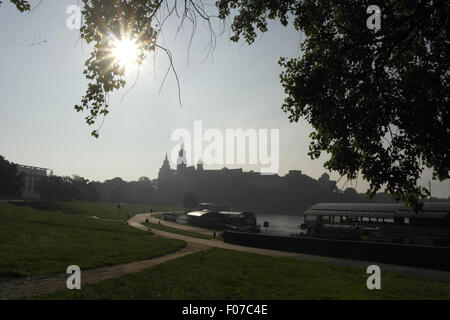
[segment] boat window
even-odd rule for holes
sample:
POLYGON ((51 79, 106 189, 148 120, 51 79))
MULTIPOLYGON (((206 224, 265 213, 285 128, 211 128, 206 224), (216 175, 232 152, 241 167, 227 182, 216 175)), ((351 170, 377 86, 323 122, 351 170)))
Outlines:
POLYGON ((317 216, 315 215, 305 215, 305 218, 306 222, 313 222, 317 221, 317 216))
POLYGON ((370 221, 368 217, 363 217, 362 220, 364 222, 369 222, 370 221))
POLYGON ((371 220, 369 221, 373 222, 377 222, 377 218, 373 217, 369 219, 371 220))
POLYGON ((409 218, 405 217, 404 220, 404 224, 409 224, 410 222, 409 218))
POLYGON ((321 217, 322 219, 320 220, 327 222, 331 221, 330 220, 330 216, 323 216, 321 217))
POLYGON ((385 218, 384 221, 386 223, 392 223, 395 221, 391 218, 385 218))
POLYGON ((341 217, 339 216, 334 216, 333 218, 333 222, 336 223, 340 223, 341 221, 341 217))
POLYGON ((360 221, 360 217, 355 217, 352 216, 348 217, 349 224, 350 223, 351 223, 355 222, 360 221))

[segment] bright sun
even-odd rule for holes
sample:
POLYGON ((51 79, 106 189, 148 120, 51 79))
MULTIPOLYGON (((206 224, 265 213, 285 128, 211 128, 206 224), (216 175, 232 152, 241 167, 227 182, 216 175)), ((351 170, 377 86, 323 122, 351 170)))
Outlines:
POLYGON ((125 37, 126 38, 114 40, 113 44, 112 53, 115 59, 115 62, 121 66, 126 68, 130 68, 132 66, 137 63, 139 52, 138 47, 135 41, 125 37))

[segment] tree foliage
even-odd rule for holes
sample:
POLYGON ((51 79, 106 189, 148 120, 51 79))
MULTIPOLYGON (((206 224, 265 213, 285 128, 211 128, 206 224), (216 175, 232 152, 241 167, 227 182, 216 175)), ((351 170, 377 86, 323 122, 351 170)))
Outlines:
POLYGON ((95 201, 99 200, 99 193, 94 182, 90 182, 86 178, 75 175, 73 176, 47 176, 40 178, 38 184, 37 182, 36 190, 43 199, 54 200, 70 200, 91 201, 95 201))
POLYGON ((19 195, 24 183, 24 175, 17 170, 17 165, 8 161, 2 156, 0 154, 0 195, 11 196, 15 196, 19 195))
POLYGON ((56 200, 69 200, 92 201, 128 203, 151 203, 155 200, 154 195, 155 187, 153 182, 146 177, 142 177, 137 181, 133 181, 127 182, 118 177, 113 179, 102 182, 94 181, 90 181, 77 175, 71 176, 52 176, 42 177, 37 184, 36 190, 43 199, 56 200))
POLYGON ((284 69, 280 77, 287 96, 282 107, 292 123, 304 117, 313 127, 309 155, 315 160, 325 151, 331 156, 324 166, 354 180, 360 173, 371 184, 367 194, 372 196, 384 186, 398 200, 402 200, 420 210, 421 203, 416 199, 428 196, 428 191, 417 183, 425 167, 433 168, 433 177, 442 180, 449 178, 450 162, 450 110, 449 106, 450 48, 450 9, 448 1, 384 1, 381 7, 382 22, 380 31, 369 30, 366 26, 367 15, 366 10, 373 2, 369 1, 330 0, 326 1, 299 0, 273 1, 219 0, 217 4, 222 18, 229 16, 235 8, 237 12, 231 26, 234 34, 231 40, 238 41, 241 36, 250 44, 257 37, 257 31, 266 32, 268 19, 277 19, 286 26, 290 18, 295 28, 304 32, 307 38, 301 45, 303 56, 296 58, 281 58, 279 62, 284 69))
MULTIPOLYGON (((14 4, 16 7, 20 12, 28 11, 32 8, 27 0, 10 0, 12 4, 14 4)), ((2 5, 2 1, 0 0, 0 6, 2 5)))
MULTIPOLYGON (((88 86, 80 104, 75 105, 75 110, 79 112, 87 112, 86 123, 91 126, 95 124, 99 117, 107 115, 109 111, 108 98, 109 93, 127 85, 124 79, 125 67, 118 62, 113 53, 115 41, 124 39, 125 37, 133 40, 137 47, 138 55, 136 59, 136 64, 141 64, 149 52, 154 50, 157 37, 157 29, 151 24, 155 22, 153 18, 163 1, 157 0, 118 0, 114 1, 92 0, 83 0, 82 17, 82 23, 79 36, 88 43, 92 48, 83 73, 88 81, 88 86)), ((31 10, 29 2, 24 0, 10 0, 22 12, 31 10)), ((98 128, 90 133, 95 137, 99 137, 98 128)))
MULTIPOLYGON (((291 24, 307 36, 301 44, 302 56, 293 58, 281 58, 279 63, 283 69, 280 77, 286 96, 282 109, 293 123, 305 118, 313 127, 309 154, 312 159, 318 159, 324 151, 331 156, 324 166, 354 180, 359 174, 371 184, 367 195, 372 196, 383 187, 398 200, 402 200, 418 210, 422 204, 416 200, 428 196, 428 190, 418 185, 418 180, 425 167, 432 168, 434 177, 440 180, 449 179, 450 165, 449 93, 450 61, 449 52, 450 6, 447 0, 426 1, 392 0, 378 1, 382 17, 381 30, 370 30, 366 27, 367 9, 373 2, 366 0, 217 0, 218 17, 224 20, 232 16, 231 40, 238 41, 242 36, 249 44, 253 43, 259 32, 267 32, 269 20, 276 20, 285 26, 291 24)), ((154 22, 156 12, 167 6, 168 1, 144 0, 131 1, 121 0, 113 1, 83 0, 84 6, 81 36, 95 48, 86 64, 85 76, 91 81, 81 104, 76 106, 77 111, 88 111, 87 121, 91 126, 98 116, 107 114, 108 108, 105 98, 109 92, 124 85, 123 70, 113 64, 107 53, 112 38, 126 28, 130 34, 142 40, 141 58, 156 46, 158 27, 154 22)), ((193 19, 197 16, 209 22, 202 1, 187 0, 179 2, 185 6, 180 19, 193 19)), ((12 1, 20 11, 29 10, 27 1, 12 1)), ((95 130, 92 135, 99 136, 95 130)))
MULTIPOLYGON (((162 1, 152 1, 144 0, 122 1, 83 0, 84 6, 82 10, 83 21, 80 37, 93 46, 90 58, 86 61, 84 73, 89 82, 86 92, 81 101, 81 105, 74 106, 77 111, 87 111, 86 121, 89 125, 93 125, 99 115, 107 116, 109 107, 106 99, 109 92, 123 87, 126 83, 123 78, 125 69, 115 58, 112 53, 115 41, 128 37, 135 40, 138 51, 137 63, 141 64, 148 52, 155 49, 156 31, 152 26, 152 19, 162 1)), ((98 130, 93 130, 92 135, 98 138, 98 130)))

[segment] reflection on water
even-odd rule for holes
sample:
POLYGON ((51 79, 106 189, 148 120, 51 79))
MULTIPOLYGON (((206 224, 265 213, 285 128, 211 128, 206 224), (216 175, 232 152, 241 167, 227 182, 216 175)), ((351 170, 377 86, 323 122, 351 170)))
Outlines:
POLYGON ((186 215, 182 214, 184 215, 181 215, 177 216, 176 223, 182 224, 186 224, 187 226, 187 220, 186 215))
POLYGON ((264 227, 264 221, 269 221, 269 227, 267 228, 267 234, 282 235, 286 235, 288 236, 292 234, 299 234, 300 230, 298 226, 304 222, 304 215, 267 215, 257 214, 256 216, 257 220, 257 224, 261 226, 261 233, 265 233, 266 231, 264 227))
MULTIPOLYGON (((260 214, 256 214, 257 221, 257 225, 261 225, 261 233, 265 233, 266 230, 263 226, 265 221, 269 221, 269 227, 267 228, 267 234, 280 235, 284 235, 288 236, 292 234, 299 234, 300 230, 298 226, 304 222, 304 215, 276 215, 260 214)), ((187 220, 185 215, 181 215, 177 217, 176 222, 180 224, 187 224, 187 220)))

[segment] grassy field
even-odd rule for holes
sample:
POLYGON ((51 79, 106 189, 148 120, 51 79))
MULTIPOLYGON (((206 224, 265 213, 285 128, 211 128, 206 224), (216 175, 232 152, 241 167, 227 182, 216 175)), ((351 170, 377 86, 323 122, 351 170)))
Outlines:
POLYGON ((222 238, 204 234, 185 230, 175 228, 157 224, 153 223, 142 223, 145 225, 153 229, 169 232, 187 236, 196 238, 205 239, 215 239, 222 240, 222 238))
POLYGON ((60 291, 38 298, 51 299, 221 299, 357 299, 450 299, 450 284, 415 278, 382 272, 381 279, 381 290, 367 290, 366 283, 368 275, 361 268, 336 266, 318 263, 305 262, 289 258, 277 258, 220 249, 212 249, 173 260, 140 272, 101 282, 95 285, 87 285, 80 290, 71 291, 67 290, 60 291))
MULTIPOLYGON (((87 203, 85 208, 82 203, 67 203, 67 208, 78 210, 77 214, 65 214, 55 211, 37 210, 23 206, 16 206, 6 202, 0 202, 0 281, 27 276, 65 272, 67 267, 72 264, 79 265, 82 269, 147 259, 165 254, 177 250, 186 244, 182 241, 153 237, 146 233, 119 222, 92 219, 83 215, 107 215, 108 209, 96 211, 97 207, 87 203)), ((55 205, 59 208, 60 202, 55 205)))
POLYGON ((183 210, 182 206, 170 205, 135 204, 122 203, 119 210, 116 203, 105 203, 73 201, 18 201, 13 203, 17 206, 31 207, 38 210, 43 210, 59 212, 77 215, 92 216, 96 216, 100 218, 123 220, 127 218, 127 213, 130 217, 136 214, 144 212, 150 212, 150 208, 155 212, 161 212, 183 210))

